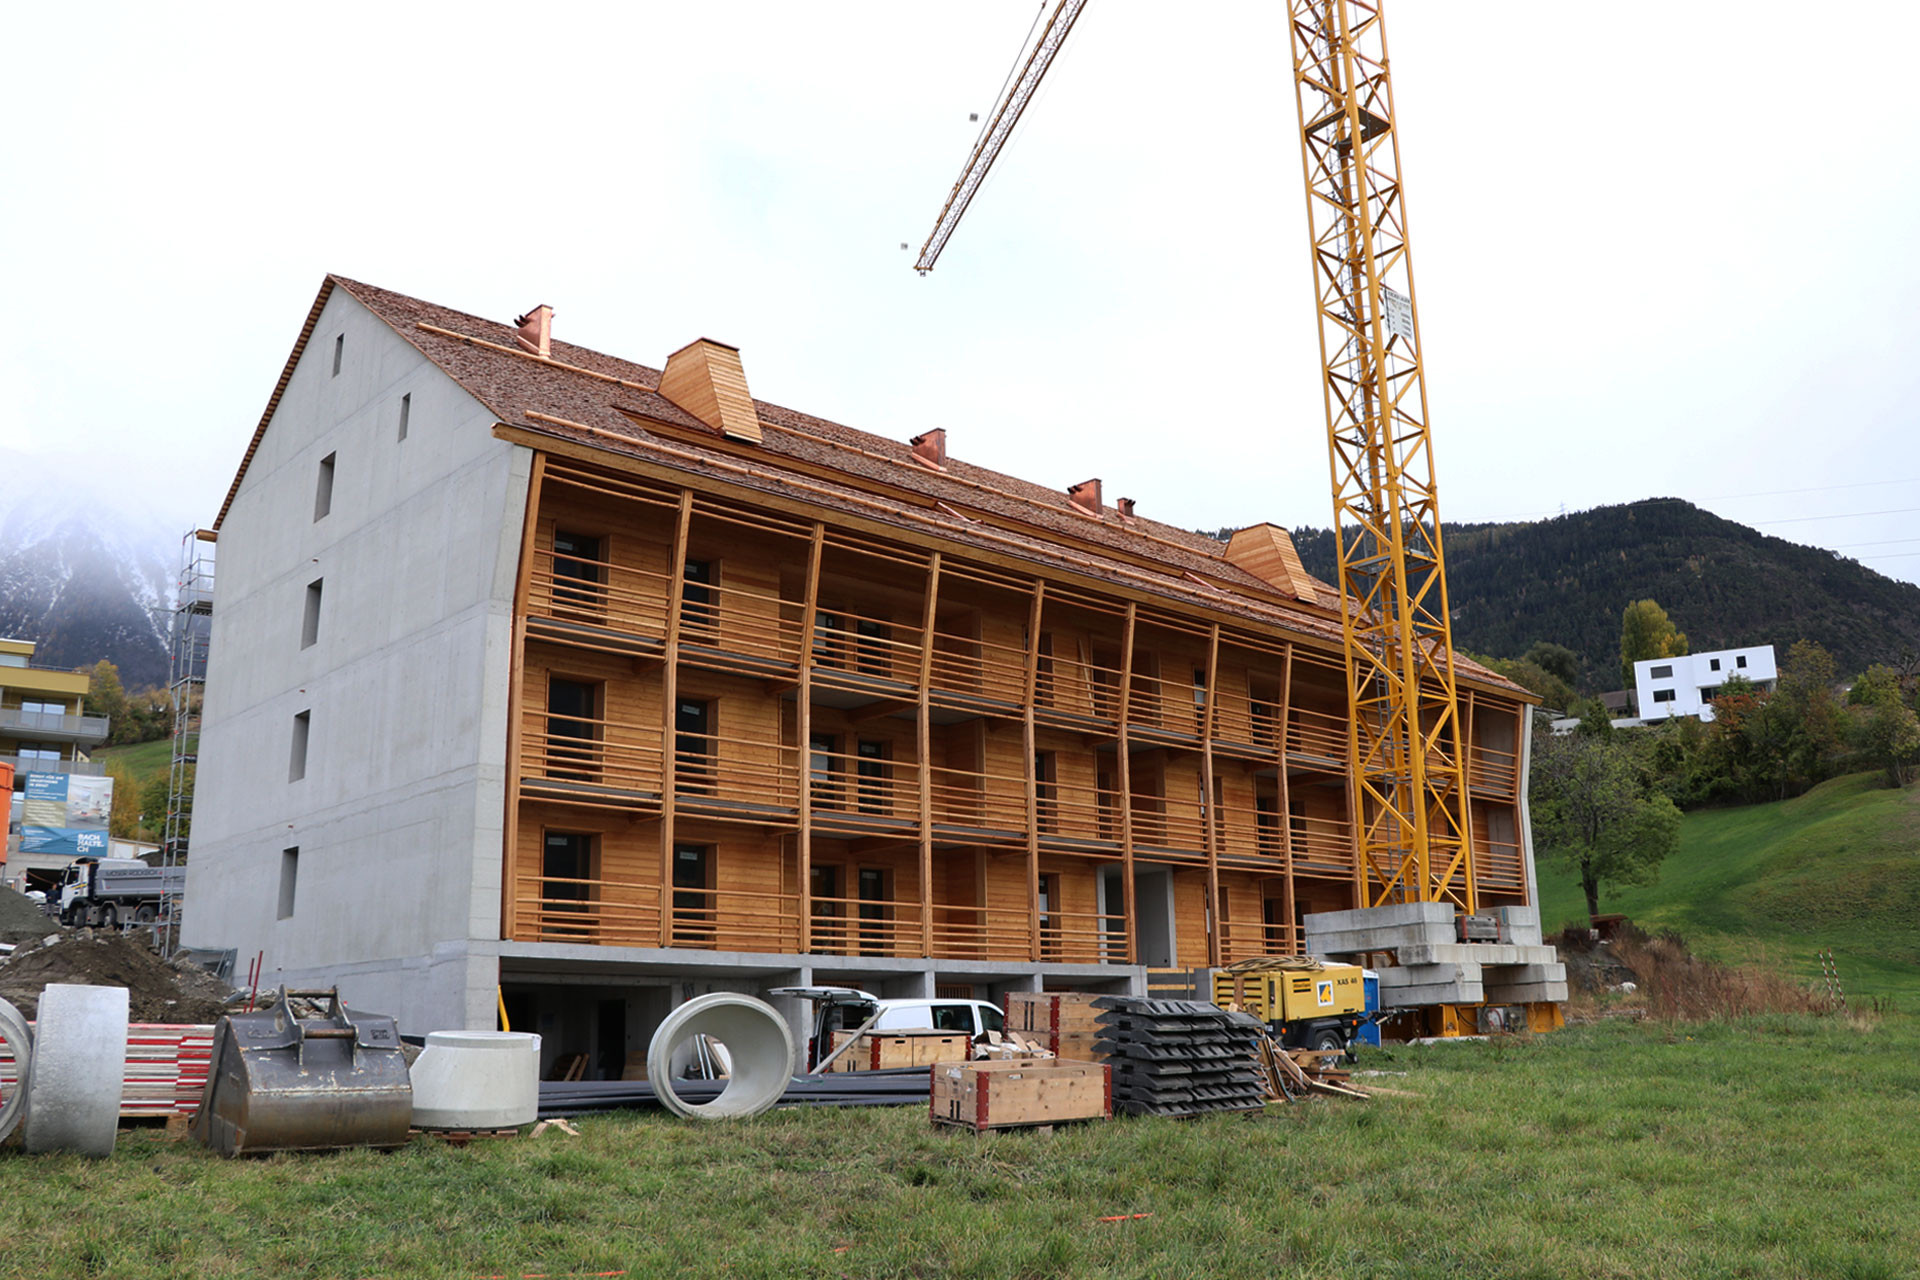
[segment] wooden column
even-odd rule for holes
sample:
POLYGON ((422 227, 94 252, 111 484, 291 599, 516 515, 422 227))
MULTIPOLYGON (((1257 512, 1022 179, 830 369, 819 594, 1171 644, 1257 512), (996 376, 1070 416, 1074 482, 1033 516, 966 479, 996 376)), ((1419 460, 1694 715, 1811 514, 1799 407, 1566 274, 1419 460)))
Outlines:
POLYGON ((1128 718, 1130 711, 1131 682, 1137 603, 1130 601, 1127 606, 1123 634, 1123 663, 1120 678, 1116 744, 1122 847, 1124 932, 1127 963, 1140 963, 1137 930, 1137 895, 1134 874, 1134 852, 1132 828, 1128 718))
POLYGON ((519 819, 522 774, 524 675, 527 624, 540 504, 546 467, 546 455, 535 451, 532 461, 514 596, 507 720, 505 804, 501 866, 501 940, 513 940, 518 923, 519 819))
POLYGON ((1277 801, 1283 840, 1283 913, 1289 946, 1293 945, 1296 908, 1294 877, 1295 854, 1290 811, 1290 786, 1287 753, 1291 699, 1291 680, 1294 646, 1289 642, 1284 650, 1279 710, 1277 801))
POLYGON ((930 687, 935 623, 942 553, 936 550, 931 553, 928 567, 922 625, 922 644, 918 685, 917 747, 920 758, 920 811, 919 834, 920 905, 923 956, 932 956, 932 809, 930 687))
POLYGON ((1203 811, 1206 815, 1205 836, 1207 863, 1207 892, 1212 911, 1209 933, 1209 965, 1218 968, 1222 963, 1224 916, 1221 906, 1219 879, 1219 832, 1224 828, 1225 816, 1215 791, 1213 744, 1215 710, 1218 700, 1218 683, 1217 672, 1220 630, 1217 621, 1210 628, 1202 726, 1202 765, 1203 811))
POLYGON ((662 684, 663 710, 661 784, 659 923, 660 947, 671 947, 673 922, 672 901, 673 848, 675 828, 677 682, 684 593, 683 587, 692 500, 692 490, 681 490, 673 545, 668 569, 665 636, 662 684))
POLYGON ((796 724, 796 759, 798 763, 798 843, 797 854, 800 952, 805 955, 812 952, 811 917, 811 778, 810 774, 811 686, 814 657, 813 631, 817 609, 818 589, 824 534, 824 524, 817 521, 813 525, 800 624, 796 724))
POLYGON ((1462 814, 1464 828, 1462 832, 1463 869, 1466 907, 1470 913, 1477 910, 1478 887, 1474 880, 1475 868, 1473 833, 1473 735, 1476 704, 1474 691, 1469 687, 1466 692, 1465 726, 1456 721, 1456 732, 1461 735, 1458 741, 1460 772, 1463 787, 1462 814))
POLYGON ((1036 580, 1030 608, 1023 703, 1023 738, 1025 761, 1027 827, 1027 886, 1029 909, 1030 959, 1037 962, 1042 958, 1041 923, 1039 911, 1039 835, 1037 779, 1035 765, 1037 742, 1035 718, 1039 646, 1045 588, 1045 580, 1036 580))

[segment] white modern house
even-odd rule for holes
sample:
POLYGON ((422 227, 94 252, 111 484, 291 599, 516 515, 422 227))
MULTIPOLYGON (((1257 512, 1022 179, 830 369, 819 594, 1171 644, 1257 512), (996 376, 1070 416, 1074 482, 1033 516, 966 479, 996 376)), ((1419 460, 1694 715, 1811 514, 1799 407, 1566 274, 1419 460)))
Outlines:
POLYGON ((1642 661, 1635 663, 1635 680, 1639 717, 1644 722, 1690 715, 1708 723, 1714 719, 1712 703, 1728 679, 1739 675, 1760 691, 1769 691, 1776 685, 1777 669, 1773 645, 1764 645, 1642 661))

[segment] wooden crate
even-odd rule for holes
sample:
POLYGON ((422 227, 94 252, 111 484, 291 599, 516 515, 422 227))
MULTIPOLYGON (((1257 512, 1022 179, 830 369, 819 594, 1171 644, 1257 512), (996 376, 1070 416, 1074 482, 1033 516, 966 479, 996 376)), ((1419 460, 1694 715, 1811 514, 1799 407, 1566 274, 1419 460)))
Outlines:
MULTIPOLYGON (((906 1033, 868 1034, 828 1067, 829 1072, 869 1070, 910 1067, 928 1067, 934 1064, 962 1062, 972 1058, 972 1039, 964 1033, 906 1033)), ((832 1032, 829 1050, 836 1050, 854 1036, 849 1030, 832 1032)))
POLYGON ((976 1132, 1106 1118, 1111 1113, 1111 1071, 1106 1065, 1087 1062, 1026 1058, 941 1065, 933 1068, 929 1116, 933 1123, 959 1126, 976 1132))
POLYGON ((1105 1057, 1094 1048, 1099 1011, 1091 1003, 1100 996, 1090 993, 1037 993, 1013 992, 1006 995, 1004 1003, 1008 1026, 1040 1044, 1059 1058, 1083 1061, 1101 1061, 1105 1057))

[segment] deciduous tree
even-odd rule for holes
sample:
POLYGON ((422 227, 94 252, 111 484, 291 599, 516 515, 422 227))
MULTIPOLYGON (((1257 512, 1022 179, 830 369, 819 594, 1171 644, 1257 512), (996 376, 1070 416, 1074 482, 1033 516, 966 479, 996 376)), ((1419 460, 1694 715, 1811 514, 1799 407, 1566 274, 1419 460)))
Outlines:
POLYGON ((1580 684, 1581 662, 1579 655, 1566 646, 1547 641, 1536 641, 1522 657, 1523 661, 1529 662, 1562 681, 1572 689, 1580 684))
POLYGON ((1677 843, 1680 813, 1669 798, 1655 787, 1652 772, 1641 758, 1640 738, 1624 733, 1574 733, 1537 737, 1531 775, 1532 815, 1537 846, 1548 856, 1560 860, 1578 874, 1590 915, 1597 914, 1601 888, 1650 883, 1677 843))
POLYGON ((1889 785, 1900 787, 1910 784, 1920 775, 1920 718, 1912 709, 1896 699, 1881 702, 1868 708, 1856 723, 1855 745, 1871 760, 1885 770, 1889 785))
POLYGON ((1675 626, 1664 610, 1653 599, 1643 599, 1630 604, 1623 610, 1621 640, 1622 677, 1625 687, 1632 687, 1634 682, 1634 664, 1639 661, 1685 655, 1688 651, 1687 638, 1675 626))

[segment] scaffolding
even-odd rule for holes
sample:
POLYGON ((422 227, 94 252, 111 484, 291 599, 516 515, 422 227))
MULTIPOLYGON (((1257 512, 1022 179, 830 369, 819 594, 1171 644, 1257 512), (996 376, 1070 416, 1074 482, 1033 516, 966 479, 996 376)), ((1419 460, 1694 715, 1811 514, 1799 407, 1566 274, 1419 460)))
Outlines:
MULTIPOLYGON (((215 533, 196 528, 183 536, 169 646, 170 658, 169 700, 172 714, 171 753, 168 800, 161 854, 163 867, 184 866, 188 857, 194 789, 213 605, 215 533)), ((166 951, 170 954, 177 939, 177 906, 169 877, 161 912, 166 951)))

